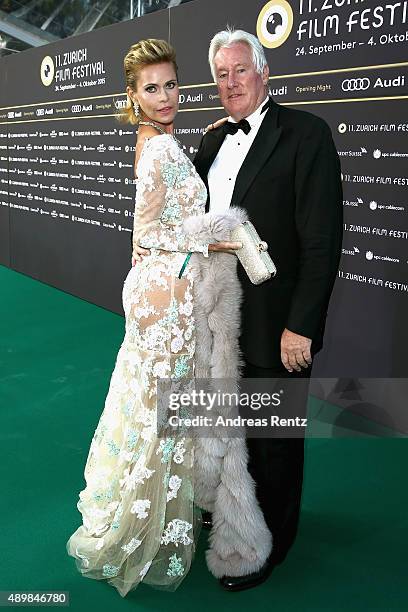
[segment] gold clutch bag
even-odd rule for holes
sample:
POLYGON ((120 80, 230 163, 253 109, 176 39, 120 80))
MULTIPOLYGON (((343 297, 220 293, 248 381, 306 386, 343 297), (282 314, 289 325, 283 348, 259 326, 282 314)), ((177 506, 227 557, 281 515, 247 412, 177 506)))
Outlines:
POLYGON ((248 219, 231 231, 231 241, 237 241, 242 242, 242 248, 235 251, 237 256, 248 275, 249 279, 253 284, 258 285, 276 275, 276 267, 268 253, 268 244, 260 238, 253 224, 248 219))

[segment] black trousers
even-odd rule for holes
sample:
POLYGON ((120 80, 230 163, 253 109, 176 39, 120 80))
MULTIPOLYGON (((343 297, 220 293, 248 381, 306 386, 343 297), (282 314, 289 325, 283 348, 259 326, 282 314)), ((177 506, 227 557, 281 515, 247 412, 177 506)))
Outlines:
MULTIPOLYGON (((249 455, 248 470, 255 481, 257 499, 273 537, 272 560, 281 563, 295 540, 297 531, 301 505, 304 459, 304 433, 302 437, 247 437, 246 441, 249 455)), ((277 380, 273 381, 275 390, 286 386, 291 388, 292 394, 296 395, 297 412, 307 415, 307 407, 309 380, 311 373, 311 365, 307 368, 302 368, 301 372, 288 372, 284 366, 273 368, 261 368, 245 361, 243 378, 272 378, 277 380), (298 380, 291 386, 290 379, 304 378, 303 382, 298 380)))

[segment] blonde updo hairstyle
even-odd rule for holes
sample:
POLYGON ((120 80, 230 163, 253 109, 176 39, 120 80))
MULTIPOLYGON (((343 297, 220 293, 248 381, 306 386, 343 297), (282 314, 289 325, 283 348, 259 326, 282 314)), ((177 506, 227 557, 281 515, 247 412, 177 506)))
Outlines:
MULTIPOLYGON (((151 38, 142 40, 131 46, 124 59, 124 70, 126 87, 128 87, 134 92, 136 92, 138 78, 142 69, 148 66, 156 64, 169 62, 173 64, 177 76, 178 67, 176 61, 176 56, 174 48, 165 40, 151 38)), ((127 93, 127 100, 125 108, 119 114, 115 115, 116 119, 122 123, 129 123, 133 125, 137 125, 139 118, 135 116, 133 102, 127 93)))

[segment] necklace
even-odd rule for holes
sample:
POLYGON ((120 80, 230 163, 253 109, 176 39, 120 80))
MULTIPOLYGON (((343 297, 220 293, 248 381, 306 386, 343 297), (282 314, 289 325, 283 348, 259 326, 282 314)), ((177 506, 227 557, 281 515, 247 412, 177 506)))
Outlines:
POLYGON ((182 149, 182 145, 180 141, 172 134, 165 132, 161 127, 150 121, 138 121, 139 125, 146 125, 151 126, 155 128, 162 134, 171 136, 178 144, 182 149))
POLYGON ((162 128, 150 121, 139 121, 139 125, 146 125, 151 126, 155 128, 162 134, 166 134, 166 133, 162 128))

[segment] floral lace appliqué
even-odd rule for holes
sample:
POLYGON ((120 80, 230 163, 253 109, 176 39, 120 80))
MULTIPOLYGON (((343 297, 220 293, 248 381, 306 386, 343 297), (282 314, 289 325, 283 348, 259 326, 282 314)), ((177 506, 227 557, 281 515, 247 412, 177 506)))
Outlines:
POLYGON ((181 485, 182 481, 180 477, 176 475, 172 475, 168 480, 168 486, 169 490, 167 494, 167 501, 171 501, 169 500, 174 499, 177 497, 177 493, 181 485))
POLYGON ((173 461, 178 464, 179 464, 183 463, 184 459, 184 455, 186 451, 186 450, 184 446, 185 439, 183 437, 183 439, 176 443, 175 449, 173 455, 173 461))
POLYGON ((156 454, 162 453, 163 455, 160 462, 164 463, 168 462, 172 454, 175 444, 174 440, 171 438, 166 438, 166 440, 161 440, 159 444, 159 446, 156 451, 156 454))
POLYGON ((132 505, 130 511, 132 513, 136 513, 137 517, 137 518, 142 519, 148 517, 148 513, 145 509, 150 509, 151 503, 151 501, 147 499, 142 500, 140 499, 141 500, 136 500, 132 505))
POLYGON ((135 490, 136 484, 144 483, 144 480, 150 478, 155 471, 156 470, 151 470, 146 467, 142 467, 138 468, 134 468, 130 473, 130 469, 128 467, 124 472, 124 478, 119 481, 122 487, 123 485, 127 491, 135 490))
POLYGON ((105 564, 103 567, 103 576, 108 577, 113 577, 117 575, 120 569, 120 567, 114 566, 110 564, 105 564))
POLYGON ((182 558, 177 556, 175 552, 173 555, 169 557, 169 566, 167 571, 167 575, 170 576, 179 576, 183 575, 185 569, 182 563, 182 558))
POLYGON ((141 540, 140 540, 136 538, 132 538, 129 542, 128 544, 122 546, 121 548, 126 552, 129 554, 133 553, 136 548, 141 544, 141 540))
POLYGON ((186 533, 192 528, 192 524, 188 523, 188 522, 181 519, 175 519, 169 522, 163 534, 161 539, 161 543, 166 544, 173 543, 177 548, 179 544, 190 545, 193 540, 186 533))

